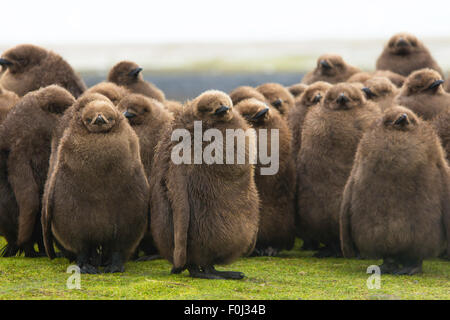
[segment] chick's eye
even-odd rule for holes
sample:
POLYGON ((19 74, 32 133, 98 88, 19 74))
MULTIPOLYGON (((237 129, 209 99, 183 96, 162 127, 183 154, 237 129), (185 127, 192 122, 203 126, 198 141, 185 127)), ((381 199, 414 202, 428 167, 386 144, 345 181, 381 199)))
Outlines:
POLYGON ((92 118, 87 118, 86 120, 89 124, 92 120, 92 118))
POLYGON ((108 121, 112 121, 114 119, 112 117, 108 117, 107 119, 108 121))

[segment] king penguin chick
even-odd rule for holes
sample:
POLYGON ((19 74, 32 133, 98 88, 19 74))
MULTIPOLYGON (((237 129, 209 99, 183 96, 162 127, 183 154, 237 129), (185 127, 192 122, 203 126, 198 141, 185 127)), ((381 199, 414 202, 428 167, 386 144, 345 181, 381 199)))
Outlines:
POLYGON ((219 135, 226 136, 226 130, 241 130, 245 133, 249 128, 247 122, 234 110, 230 96, 220 91, 211 90, 203 93, 192 101, 188 101, 182 112, 176 115, 172 125, 166 130, 157 146, 150 180, 151 196, 151 228, 153 237, 160 254, 173 264, 172 273, 179 273, 187 269, 192 277, 211 279, 241 279, 245 276, 241 272, 217 271, 213 266, 217 264, 228 264, 240 257, 251 253, 255 246, 259 221, 259 198, 254 179, 254 168, 247 157, 255 151, 254 133, 250 130, 248 135, 241 134, 243 142, 227 146, 230 142, 223 139, 224 144, 214 143, 215 147, 197 140, 198 130, 214 135, 216 143, 219 135), (227 147, 245 158, 242 165, 226 157, 230 164, 224 162, 227 147), (172 134, 184 140, 178 144, 172 134), (183 158, 179 160, 180 146, 183 150, 183 158), (188 152, 193 144, 195 153, 188 152), (224 164, 220 164, 221 158, 224 164))
POLYGON ((404 85, 395 100, 396 104, 407 107, 413 111, 419 116, 425 120, 430 120, 435 117, 440 113, 446 110, 450 107, 450 94, 445 91, 442 86, 444 81, 438 72, 431 69, 422 69, 413 72, 407 79, 404 85))
POLYGON ((0 65, 7 70, 0 76, 0 84, 6 89, 15 92, 18 96, 23 96, 27 93, 49 85, 56 84, 66 89, 76 98, 80 96, 86 89, 86 86, 81 78, 61 56, 53 52, 37 46, 29 44, 22 44, 5 51, 0 59, 0 65))

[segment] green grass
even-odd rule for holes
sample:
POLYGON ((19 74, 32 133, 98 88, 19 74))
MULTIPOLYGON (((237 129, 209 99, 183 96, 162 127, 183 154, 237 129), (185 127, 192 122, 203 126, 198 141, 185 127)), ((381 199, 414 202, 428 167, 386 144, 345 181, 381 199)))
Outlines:
MULTIPOLYGON (((450 299, 450 262, 436 259, 424 262, 424 274, 412 276, 381 276, 381 289, 368 290, 366 283, 369 276, 366 272, 367 267, 381 261, 340 259, 318 259, 310 257, 313 253, 299 250, 300 242, 297 242, 295 250, 282 253, 280 257, 243 258, 230 265, 217 268, 221 270, 232 270, 244 272, 247 277, 241 281, 191 279, 186 272, 179 275, 170 275, 170 264, 163 260, 143 262, 128 262, 124 274, 81 275, 81 289, 66 289, 66 283, 70 274, 65 272, 70 263, 65 259, 36 258, 32 259, 22 257, 8 258, 0 258, 0 299, 450 299)), ((4 241, 0 237, 0 246, 4 246, 4 241)))

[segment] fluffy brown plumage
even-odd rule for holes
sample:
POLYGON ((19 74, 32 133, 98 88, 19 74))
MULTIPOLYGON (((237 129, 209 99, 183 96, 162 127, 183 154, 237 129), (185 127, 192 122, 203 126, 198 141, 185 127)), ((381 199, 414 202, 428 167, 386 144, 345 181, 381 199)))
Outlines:
POLYGON ((11 91, 4 89, 0 84, 0 123, 2 123, 6 118, 6 117, 9 112, 15 105, 19 100, 19 96, 15 93, 11 91))
POLYGON ((408 109, 403 107, 394 107, 387 110, 373 129, 364 134, 357 151, 354 166, 345 188, 340 217, 341 242, 344 256, 353 258, 358 252, 363 258, 383 259, 381 273, 410 274, 421 272, 423 259, 435 257, 444 251, 450 254, 450 171, 438 138, 431 127, 408 109))
POLYGON ((450 107, 450 94, 445 91, 442 86, 443 82, 442 78, 439 73, 431 69, 422 69, 414 72, 408 77, 395 101, 398 104, 407 107, 426 120, 430 120, 435 117, 440 113, 446 110, 450 107))
POLYGON ((450 161, 450 109, 447 110, 442 112, 432 120, 432 124, 434 127, 441 141, 443 147, 445 151, 447 159, 450 161))
POLYGON ((6 69, 0 79, 0 84, 6 89, 14 92, 20 96, 24 96, 27 93, 49 85, 56 84, 68 90, 74 97, 78 97, 86 90, 86 86, 81 78, 61 56, 53 52, 37 46, 28 44, 23 44, 12 48, 4 52, 0 60, 0 65, 6 69))
POLYGON ((41 200, 47 173, 50 154, 50 142, 52 132, 61 115, 75 100, 68 91, 56 85, 52 85, 25 95, 10 112, 0 127, 1 173, 0 186, 1 191, 0 204, 0 232, 7 240, 8 244, 3 253, 6 256, 11 256, 23 250, 28 258, 37 255, 33 247, 36 241, 39 245, 39 251, 43 255, 43 247, 40 220, 41 200))
POLYGON ((305 75, 300 83, 311 84, 317 81, 323 81, 335 84, 340 82, 344 82, 353 75, 361 71, 359 68, 350 65, 346 63, 340 55, 332 54, 326 54, 319 57, 317 63, 317 67, 305 75))
MULTIPOLYGON (((170 123, 172 117, 163 104, 154 99, 138 94, 131 94, 122 99, 118 106, 119 111, 125 116, 136 133, 139 139, 141 159, 143 164, 147 180, 151 175, 151 169, 153 161, 155 148, 160 139, 160 135, 170 123)), ((138 249, 143 251, 148 258, 157 253, 149 230, 145 235, 138 249)))
POLYGON ((135 63, 130 61, 122 61, 113 66, 108 75, 108 81, 112 82, 116 84, 124 87, 131 91, 131 92, 141 94, 159 101, 160 102, 164 102, 165 98, 164 92, 156 87, 155 85, 149 82, 145 81, 141 73, 143 69, 135 63))
POLYGON ((433 69, 440 73, 443 76, 442 70, 434 59, 429 51, 423 43, 412 34, 404 33, 399 33, 391 37, 380 56, 377 60, 376 65, 376 70, 389 70, 404 76, 409 76, 413 71, 425 68, 433 69))
POLYGON ((364 132, 380 114, 379 108, 371 102, 367 101, 359 88, 347 83, 335 85, 328 90, 319 107, 309 111, 304 121, 302 136, 302 144, 297 160, 298 184, 298 220, 300 237, 308 241, 313 240, 322 243, 326 246, 318 252, 317 257, 334 256, 340 256, 339 229, 339 210, 344 187, 351 170, 358 143, 364 132))
POLYGON ((403 76, 388 70, 377 70, 373 72, 360 72, 355 74, 348 79, 347 82, 358 82, 363 83, 370 79, 374 77, 383 77, 387 78, 398 88, 402 87, 403 84, 406 79, 407 78, 403 76))
POLYGON ((94 93, 98 93, 103 95, 107 97, 113 104, 117 106, 121 100, 123 98, 130 93, 127 89, 112 82, 101 82, 89 88, 84 94, 86 95, 94 93))
POLYGON ((376 103, 380 108, 383 111, 389 107, 393 106, 393 102, 397 95, 399 91, 395 85, 387 78, 383 77, 374 77, 365 81, 363 91, 367 99, 372 101, 376 103))
POLYGON ((76 111, 58 146, 55 164, 44 197, 42 220, 45 248, 50 258, 54 258, 53 237, 67 251, 74 254, 82 273, 98 273, 97 266, 93 263, 99 252, 106 265, 105 272, 123 272, 124 264, 136 248, 148 226, 148 201, 149 193, 148 184, 140 157, 139 140, 126 119, 106 97, 96 94, 92 94, 79 99, 74 107, 76 111))
POLYGON ((299 151, 301 147, 301 139, 303 123, 307 113, 311 110, 311 108, 319 105, 327 90, 333 86, 327 82, 319 81, 312 84, 306 89, 302 95, 295 100, 296 103, 294 108, 292 108, 288 114, 287 121, 288 119, 288 124, 292 133, 292 156, 296 159, 299 151))
POLYGON ((243 100, 253 98, 257 99, 261 101, 266 102, 266 100, 263 94, 256 89, 250 86, 240 86, 230 91, 229 95, 233 103, 233 105, 236 105, 243 100))
POLYGON ((263 94, 268 104, 279 112, 283 118, 286 118, 289 111, 293 108, 295 103, 293 95, 285 87, 280 84, 276 83, 266 83, 256 87, 257 91, 263 94))
MULTIPOLYGON (((254 179, 254 168, 247 161, 243 164, 175 164, 171 159, 171 152, 178 143, 170 139, 174 129, 184 129, 189 130, 193 144, 194 121, 202 121, 203 130, 214 128, 221 131, 225 137, 225 129, 249 129, 246 121, 233 109, 231 99, 225 93, 212 90, 203 93, 184 107, 183 112, 175 116, 172 126, 168 127, 157 146, 150 182, 151 194, 151 228, 153 237, 161 255, 173 264, 172 273, 178 273, 187 268, 192 276, 211 279, 241 279, 244 274, 237 272, 219 272, 214 269, 214 265, 230 263, 239 257, 253 251, 258 230, 259 210, 259 198, 254 179)), ((245 149, 245 154, 250 153, 248 144, 245 149)))
POLYGON ((288 87, 289 92, 294 96, 294 98, 300 97, 303 92, 305 91, 308 86, 305 84, 301 83, 297 83, 297 84, 292 85, 288 87))
POLYGON ((255 128, 257 136, 261 129, 267 130, 267 146, 268 154, 274 153, 271 142, 271 137, 274 130, 278 130, 278 139, 276 142, 278 146, 279 162, 279 168, 277 173, 273 175, 262 175, 260 171, 260 167, 268 167, 259 161, 255 168, 255 180, 261 201, 259 230, 254 253, 257 255, 275 255, 281 250, 290 250, 293 246, 295 238, 294 191, 295 193, 295 167, 294 160, 291 154, 291 135, 288 127, 286 123, 277 112, 269 108, 267 104, 256 99, 252 98, 240 102, 235 108, 247 121, 251 127, 255 128))

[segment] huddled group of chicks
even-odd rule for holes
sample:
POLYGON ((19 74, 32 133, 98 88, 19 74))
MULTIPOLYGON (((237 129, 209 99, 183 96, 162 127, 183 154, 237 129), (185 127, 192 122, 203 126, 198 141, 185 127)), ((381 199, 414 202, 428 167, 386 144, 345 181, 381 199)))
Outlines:
MULTIPOLYGON (((348 64, 338 55, 329 54, 319 57, 316 68, 304 76, 301 83, 286 87, 276 83, 238 87, 228 94, 217 90, 209 90, 186 102, 168 100, 160 89, 143 79, 140 66, 130 61, 119 62, 110 70, 107 81, 88 88, 67 62, 54 52, 32 45, 20 45, 4 52, 1 58, 0 99, 0 233, 7 241, 1 256, 8 257, 23 253, 28 257, 47 255, 51 258, 61 256, 77 263, 83 273, 113 272, 123 272, 125 261, 151 259, 161 256, 171 262, 173 274, 187 269, 192 277, 211 279, 240 279, 245 276, 240 272, 215 270, 214 265, 229 263, 242 256, 276 255, 282 250, 292 250, 296 237, 303 239, 303 249, 316 251, 315 257, 353 257, 382 259, 381 273, 414 274, 422 271, 422 260, 433 257, 449 258, 450 251, 450 170, 446 155, 450 153, 450 94, 445 91, 442 71, 422 42, 411 34, 397 34, 390 39, 376 63, 376 71, 364 72, 348 64), (279 134, 276 149, 279 153, 279 171, 273 175, 262 175, 259 170, 267 165, 263 162, 238 164, 174 163, 170 158, 178 143, 171 138, 175 129, 186 129, 194 140, 195 121, 202 121, 202 130, 215 129, 225 134, 227 129, 268 129, 268 142, 274 128, 279 134)), ((248 141, 244 153, 249 154, 254 141, 248 141)))

